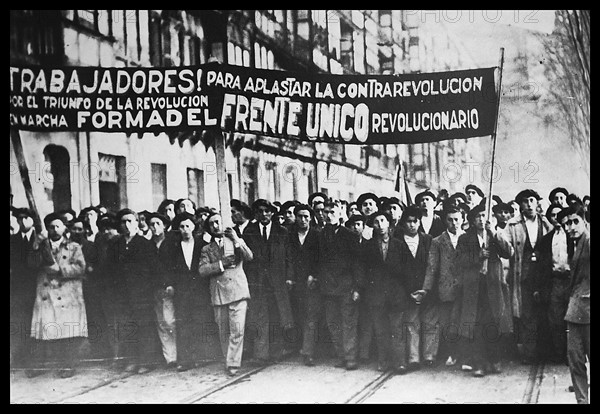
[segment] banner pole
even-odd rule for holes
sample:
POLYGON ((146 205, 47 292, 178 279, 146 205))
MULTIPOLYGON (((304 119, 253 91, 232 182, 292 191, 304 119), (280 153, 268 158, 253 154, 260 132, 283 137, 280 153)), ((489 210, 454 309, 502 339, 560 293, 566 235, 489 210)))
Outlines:
MULTIPOLYGON (((500 47, 499 71, 499 75, 497 89, 496 116, 492 136, 492 150, 491 165, 489 187, 488 196, 486 202, 486 221, 490 221, 492 200, 494 170, 495 154, 496 143, 500 101, 501 97, 502 81, 504 58, 504 48, 500 47)), ((487 259, 483 261, 481 272, 487 275, 487 269, 488 261, 487 259)), ((484 231, 484 242, 485 246, 489 246, 489 242, 487 239, 487 231, 484 231)))
POLYGON ((17 128, 10 128, 10 134, 18 165, 25 191, 28 203, 33 215, 34 223, 36 230, 38 234, 43 230, 42 227, 41 221, 33 193, 33 191, 29 176, 29 172, 24 154, 20 133, 17 128))
MULTIPOLYGON (((216 163, 217 181, 218 195, 220 206, 220 211, 224 227, 233 227, 233 224, 231 216, 230 196, 229 191, 228 178, 226 173, 225 156, 225 132, 218 132, 215 137, 215 149, 216 163)), ((230 139, 234 132, 228 132, 230 139)))

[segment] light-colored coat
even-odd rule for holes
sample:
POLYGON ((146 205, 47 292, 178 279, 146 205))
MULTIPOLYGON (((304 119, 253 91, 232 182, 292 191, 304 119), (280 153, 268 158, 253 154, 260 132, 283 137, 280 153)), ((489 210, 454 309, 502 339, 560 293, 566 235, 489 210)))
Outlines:
POLYGON ((445 302, 455 301, 459 284, 458 279, 453 271, 453 265, 456 258, 456 251, 446 230, 443 233, 433 239, 429 250, 428 263, 424 282, 423 289, 429 291, 433 294, 437 293, 440 301, 445 302))
POLYGON ((247 279, 243 267, 243 262, 253 260, 253 253, 243 240, 240 240, 240 245, 235 250, 235 254, 239 261, 234 268, 221 271, 221 267, 219 263, 223 258, 223 254, 218 244, 214 240, 202 248, 198 272, 201 277, 210 278, 210 287, 211 299, 213 306, 217 306, 226 305, 244 299, 250 299, 250 294, 247 279))
POLYGON ((82 279, 85 274, 86 264, 81 246, 64 237, 57 251, 53 254, 49 239, 42 239, 36 244, 35 249, 31 254, 33 262, 38 263, 37 287, 32 319, 31 336, 39 340, 51 340, 78 337, 87 337, 87 319, 82 287, 82 279), (61 274, 51 274, 47 269, 55 263, 59 265, 61 274))
POLYGON ((590 234, 586 231, 578 241, 570 264, 571 274, 571 292, 568 307, 565 318, 567 322, 579 324, 590 324, 590 234))
MULTIPOLYGON (((523 253, 527 238, 527 231, 525 223, 525 217, 519 216, 518 220, 510 220, 504 230, 504 235, 511 244, 510 267, 510 273, 508 278, 511 294, 513 316, 517 318, 521 316, 522 299, 521 288, 522 273, 521 275, 523 253)), ((542 227, 542 236, 551 231, 553 228, 549 221, 544 217, 538 214, 538 225, 542 227)), ((536 242, 541 242, 541 239, 536 242)))

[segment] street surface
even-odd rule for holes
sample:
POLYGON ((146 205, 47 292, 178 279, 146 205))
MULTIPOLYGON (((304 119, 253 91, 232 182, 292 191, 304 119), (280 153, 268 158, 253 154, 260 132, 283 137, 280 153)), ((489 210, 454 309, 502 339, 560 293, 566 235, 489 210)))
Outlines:
POLYGON ((507 404, 536 403, 554 403, 575 404, 575 395, 567 390, 571 383, 568 368, 563 365, 524 366, 516 362, 506 361, 501 362, 502 373, 477 379, 455 367, 446 367, 442 364, 399 376, 377 371, 375 363, 360 366, 358 370, 348 371, 333 366, 333 360, 319 360, 316 367, 305 367, 300 356, 292 356, 277 364, 262 368, 245 362, 238 376, 231 378, 225 375, 221 362, 211 362, 181 374, 172 369, 160 368, 143 375, 124 374, 111 369, 103 362, 87 362, 79 368, 75 376, 67 379, 58 378, 54 370, 29 380, 21 370, 10 370, 11 403, 260 403, 361 403, 366 404, 389 403, 503 403, 507 404))

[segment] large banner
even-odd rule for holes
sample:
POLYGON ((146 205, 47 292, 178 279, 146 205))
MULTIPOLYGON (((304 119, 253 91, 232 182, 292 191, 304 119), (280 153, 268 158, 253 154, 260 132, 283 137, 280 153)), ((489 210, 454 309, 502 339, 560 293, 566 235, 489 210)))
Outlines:
POLYGON ((497 95, 494 80, 494 68, 432 73, 393 75, 338 75, 257 69, 211 63, 192 67, 139 68, 61 67, 10 67, 10 125, 23 130, 46 131, 156 132, 212 129, 273 136, 288 139, 355 144, 377 144, 429 142, 492 135, 496 114, 497 95))

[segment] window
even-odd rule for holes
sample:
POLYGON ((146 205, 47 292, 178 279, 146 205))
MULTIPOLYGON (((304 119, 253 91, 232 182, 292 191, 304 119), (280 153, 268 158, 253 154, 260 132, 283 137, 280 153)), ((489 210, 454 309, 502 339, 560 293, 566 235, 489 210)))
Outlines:
POLYGON ((166 164, 158 164, 152 163, 151 166, 152 192, 152 206, 158 207, 163 200, 167 198, 167 177, 166 164))
POLYGON ((247 202, 250 206, 256 199, 256 193, 257 189, 256 187, 258 179, 257 174, 257 168, 256 164, 245 164, 243 168, 243 185, 244 195, 247 202))
POLYGON ((205 206, 204 185, 204 171, 199 169, 193 168, 187 168, 188 192, 188 197, 195 202, 196 206, 205 206))
POLYGON ((354 56, 354 32, 351 26, 343 22, 340 22, 340 59, 342 66, 348 69, 353 70, 355 69, 355 63, 354 56))
POLYGON ((60 58, 64 52, 63 43, 63 31, 61 25, 61 15, 59 10, 10 10, 10 46, 11 60, 13 54, 35 58, 52 57, 60 58))
MULTIPOLYGON (((110 211, 116 212, 127 206, 126 179, 126 166, 125 157, 99 153, 99 169, 98 173, 100 200, 100 204, 104 205, 110 211)), ((91 178, 94 178, 94 172, 90 171, 91 178)))
POLYGON ((44 170, 44 184, 48 198, 53 204, 54 211, 71 208, 70 168, 70 159, 68 151, 64 147, 55 145, 47 145, 43 152, 46 161, 49 165, 49 170, 44 170))

